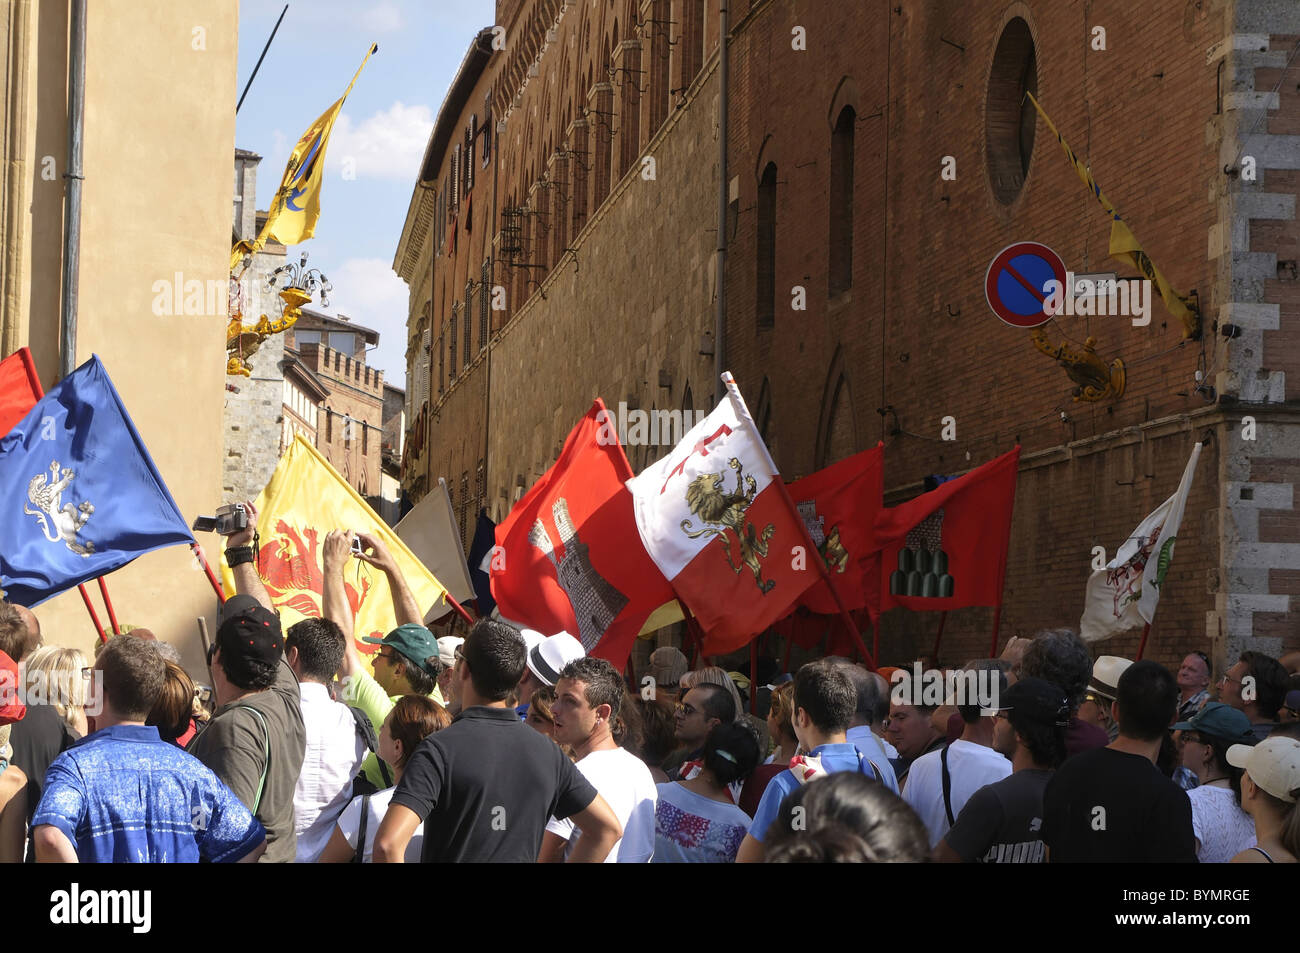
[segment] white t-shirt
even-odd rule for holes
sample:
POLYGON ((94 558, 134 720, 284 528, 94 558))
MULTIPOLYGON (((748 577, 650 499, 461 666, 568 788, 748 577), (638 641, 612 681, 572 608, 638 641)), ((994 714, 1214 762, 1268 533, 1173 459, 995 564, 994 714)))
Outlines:
POLYGON ((654 862, 678 863, 683 862, 732 863, 752 821, 738 806, 713 800, 688 790, 681 783, 669 782, 657 785, 659 797, 656 807, 656 834, 654 862))
MULTIPOLYGON (((606 859, 606 863, 648 863, 653 856, 655 843, 655 809, 657 798, 657 786, 647 766, 639 758, 621 748, 592 752, 576 763, 577 767, 609 805, 623 826, 623 836, 613 847, 606 859)), ((551 818, 545 829, 569 841, 565 851, 566 858, 580 835, 572 821, 551 818)))
POLYGON ((336 820, 351 795, 353 780, 360 770, 367 748, 358 731, 352 714, 347 706, 330 699, 326 685, 303 680, 300 684, 300 704, 305 732, 304 760, 296 783, 293 802, 296 840, 295 863, 313 863, 329 841, 336 820))
MULTIPOLYGON (((950 779, 950 798, 952 814, 956 819, 972 794, 980 788, 1008 777, 1012 772, 1011 762, 1006 757, 989 747, 958 739, 949 746, 947 756, 950 779)), ((911 766, 902 793, 903 799, 914 809, 924 823, 930 836, 930 847, 934 847, 950 829, 945 810, 942 780, 941 748, 920 756, 911 766)))
POLYGON ((1199 786, 1186 792, 1191 803, 1193 829, 1197 844, 1197 858, 1202 863, 1227 863, 1238 853, 1256 844, 1256 831, 1253 818, 1240 808, 1231 789, 1211 786, 1199 786))
MULTIPOLYGON (((387 788, 370 796, 369 809, 363 857, 363 863, 372 863, 372 851, 375 838, 395 789, 387 788)), ((355 850, 357 841, 363 797, 355 797, 344 809, 337 821, 337 825, 351 847, 355 850)), ((420 863, 424 824, 421 822, 415 831, 404 853, 404 862, 409 863, 420 863)))

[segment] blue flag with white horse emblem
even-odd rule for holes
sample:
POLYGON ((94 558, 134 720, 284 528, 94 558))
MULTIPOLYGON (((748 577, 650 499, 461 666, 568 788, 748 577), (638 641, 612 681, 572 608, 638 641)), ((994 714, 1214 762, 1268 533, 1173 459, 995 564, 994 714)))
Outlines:
POLYGON ((9 433, 0 438, 0 587, 8 601, 31 607, 79 584, 111 572, 154 549, 193 542, 193 535, 167 488, 99 358, 94 356, 50 391, 9 433))

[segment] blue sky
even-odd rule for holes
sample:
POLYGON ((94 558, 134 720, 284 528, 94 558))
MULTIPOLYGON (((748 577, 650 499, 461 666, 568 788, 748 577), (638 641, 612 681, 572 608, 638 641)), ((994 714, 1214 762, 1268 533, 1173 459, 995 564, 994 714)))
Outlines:
MULTIPOLYGON (((404 387, 407 288, 391 267, 429 132, 454 75, 475 33, 494 22, 495 0, 290 0, 289 8, 237 118, 237 147, 259 153, 257 207, 267 209, 280 182, 290 150, 307 127, 343 92, 372 41, 380 45, 348 98, 329 142, 318 229, 313 240, 289 249, 290 260, 297 260, 300 250, 310 252, 309 265, 321 268, 334 285, 329 313, 341 313, 380 332, 380 344, 367 358, 392 383, 404 387), (352 158, 356 178, 343 178, 343 162, 352 158)), ((285 0, 240 0, 238 93, 243 90, 285 0)))

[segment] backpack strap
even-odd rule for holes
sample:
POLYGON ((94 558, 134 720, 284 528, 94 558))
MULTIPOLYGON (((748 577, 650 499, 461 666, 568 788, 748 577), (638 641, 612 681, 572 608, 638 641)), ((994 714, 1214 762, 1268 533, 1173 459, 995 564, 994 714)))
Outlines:
POLYGON ((865 765, 870 769, 870 773, 876 781, 883 783, 883 775, 879 767, 859 750, 857 752, 859 763, 859 773, 868 774, 868 772, 863 770, 863 765, 865 765))
POLYGON ((951 799, 951 775, 948 764, 948 755, 949 745, 945 744, 941 750, 942 789, 945 811, 949 826, 952 827, 955 823, 951 799))
POLYGON ((358 828, 356 848, 351 863, 363 863, 370 810, 370 802, 371 796, 367 794, 362 796, 361 810, 358 828))
POLYGON ((253 807, 250 812, 256 816, 263 795, 266 778, 269 768, 270 751, 269 740, 269 728, 266 723, 264 714, 252 706, 242 705, 235 705, 231 710, 240 709, 250 711, 255 715, 262 729, 264 745, 264 762, 253 807))
POLYGON ((363 740, 368 750, 376 755, 376 760, 385 789, 393 785, 390 773, 384 760, 378 756, 378 739, 374 726, 367 713, 359 707, 348 706, 353 718, 358 736, 363 740))

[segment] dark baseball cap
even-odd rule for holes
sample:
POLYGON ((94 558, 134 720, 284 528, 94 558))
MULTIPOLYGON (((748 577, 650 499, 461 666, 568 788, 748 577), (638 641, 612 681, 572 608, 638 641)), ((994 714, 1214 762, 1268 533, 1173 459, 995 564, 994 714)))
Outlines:
POLYGON ((409 623, 399 626, 382 639, 371 636, 364 636, 361 640, 368 643, 389 646, 431 676, 436 677, 439 672, 439 666, 428 662, 429 658, 437 658, 439 654, 439 645, 429 629, 421 625, 409 623))
POLYGON ((1053 684, 1043 679, 1031 676, 1022 678, 1000 693, 1000 702, 996 710, 1001 711, 1012 710, 1031 721, 1045 725, 1067 726, 1070 717, 1067 700, 1063 692, 1053 684))
POLYGON ((278 662, 283 654, 284 647, 280 620, 278 614, 265 608, 252 596, 241 594, 228 599, 221 609, 221 620, 214 645, 227 657, 234 655, 270 662, 278 662))
POLYGON ((1255 739, 1251 731, 1251 724, 1248 717, 1242 712, 1226 704, 1219 702, 1207 702, 1203 707, 1187 720, 1178 722, 1173 726, 1173 730, 1188 730, 1200 732, 1228 741, 1235 741, 1247 744, 1255 744, 1255 739))

